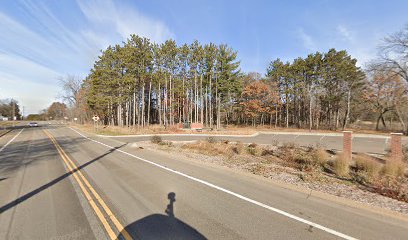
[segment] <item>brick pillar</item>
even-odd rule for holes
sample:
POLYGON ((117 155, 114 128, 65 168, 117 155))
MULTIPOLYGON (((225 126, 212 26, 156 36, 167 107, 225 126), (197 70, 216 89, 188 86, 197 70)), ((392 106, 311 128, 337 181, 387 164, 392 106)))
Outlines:
POLYGON ((402 145, 401 141, 402 133, 391 133, 391 148, 390 146, 391 152, 391 159, 394 161, 402 161, 403 154, 402 153, 402 145))
POLYGON ((343 153, 345 158, 349 160, 353 159, 352 158, 352 131, 343 131, 343 153))

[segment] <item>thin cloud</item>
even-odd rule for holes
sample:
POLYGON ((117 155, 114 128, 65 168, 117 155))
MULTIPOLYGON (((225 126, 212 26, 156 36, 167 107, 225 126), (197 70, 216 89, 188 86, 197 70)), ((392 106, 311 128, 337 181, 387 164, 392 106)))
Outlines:
POLYGON ((317 49, 316 44, 312 37, 308 34, 305 32, 303 28, 300 28, 297 32, 299 39, 302 41, 305 48, 310 51, 316 51, 317 49))
POLYGON ((343 39, 349 41, 349 42, 353 42, 354 40, 354 38, 348 28, 343 25, 338 25, 336 29, 337 31, 343 39))
POLYGON ((53 84, 56 78, 61 75, 61 74, 53 70, 21 57, 0 53, 0 82, 2 83, 0 86, 0 98, 16 98, 26 109, 32 113, 34 113, 46 107, 56 96, 57 85, 53 84))
POLYGON ((141 14, 138 10, 121 5, 116 5, 112 0, 94 0, 90 1, 76 1, 85 17, 92 23, 96 25, 112 26, 116 33, 120 35, 123 40, 126 40, 130 34, 136 34, 147 37, 153 40, 153 41, 162 42, 171 37, 175 36, 164 23, 160 21, 141 14))
POLYGON ((51 10, 47 3, 28 0, 20 0, 19 4, 20 10, 24 12, 25 19, 14 18, 0 11, 0 31, 2 35, 0 41, 0 98, 18 97, 22 104, 26 106, 30 113, 35 113, 45 108, 55 99, 58 89, 58 76, 63 76, 67 74, 86 75, 99 54, 101 49, 105 49, 109 45, 116 44, 126 40, 130 34, 136 34, 147 37, 158 42, 162 42, 174 35, 164 23, 160 21, 142 14, 138 10, 128 6, 124 6, 110 0, 90 1, 77 1, 80 10, 75 17, 83 15, 85 20, 78 29, 71 28, 63 23, 56 12, 51 10))

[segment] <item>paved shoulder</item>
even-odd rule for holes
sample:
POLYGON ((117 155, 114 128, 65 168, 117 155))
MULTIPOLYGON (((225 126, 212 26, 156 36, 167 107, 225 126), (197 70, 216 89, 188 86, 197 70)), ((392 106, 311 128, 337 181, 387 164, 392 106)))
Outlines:
POLYGON ((91 227, 81 202, 81 196, 77 194, 75 189, 70 180, 70 176, 62 164, 60 156, 51 142, 40 129, 32 128, 20 132, 9 145, 0 153, 0 239, 95 239, 95 236, 104 236, 102 231, 99 235, 96 227, 91 227))

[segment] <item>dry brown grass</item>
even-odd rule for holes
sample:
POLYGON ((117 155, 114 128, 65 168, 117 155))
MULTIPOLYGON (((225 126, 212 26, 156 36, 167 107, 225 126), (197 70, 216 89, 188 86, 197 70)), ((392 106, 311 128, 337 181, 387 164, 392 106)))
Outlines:
POLYGON ((374 157, 364 154, 358 154, 358 155, 354 157, 354 164, 352 168, 354 171, 351 172, 351 176, 353 180, 354 181, 360 184, 366 185, 370 185, 374 182, 377 181, 380 176, 380 172, 382 167, 382 164, 375 159, 374 157))
POLYGON ((241 142, 237 142, 232 148, 232 149, 236 154, 240 155, 244 153, 245 149, 245 147, 243 143, 241 142))
POLYGON ((372 157, 368 155, 362 154, 360 154, 355 157, 355 168, 357 173, 362 172, 366 174, 369 179, 366 179, 370 181, 371 181, 379 176, 380 171, 382 167, 382 164, 378 162, 372 157))
POLYGON ((211 138, 209 138, 204 141, 199 141, 182 145, 182 148, 192 150, 199 153, 210 155, 221 155, 225 156, 229 158, 236 156, 243 155, 241 156, 248 155, 258 157, 263 156, 266 150, 260 146, 256 144, 252 144, 246 145, 241 142, 233 143, 226 141, 215 141, 211 138))
POLYGON ((235 153, 234 148, 235 146, 232 144, 227 144, 223 142, 214 142, 202 141, 198 141, 198 142, 186 144, 183 145, 182 148, 187 149, 193 150, 199 153, 210 155, 224 155, 230 157, 235 153))
POLYGON ((316 164, 320 166, 324 166, 324 165, 327 161, 329 159, 329 155, 326 151, 326 150, 320 147, 316 147, 318 148, 313 148, 310 152, 313 159, 316 163, 316 164))
POLYGON ((179 129, 175 126, 168 127, 167 129, 163 128, 158 125, 152 125, 148 127, 140 128, 134 127, 126 128, 128 127, 110 126, 98 126, 98 130, 96 131, 95 127, 91 124, 86 124, 82 125, 78 124, 71 124, 74 126, 79 129, 84 131, 89 132, 95 133, 103 135, 132 135, 155 134, 166 134, 185 133, 185 131, 179 129))
POLYGON ((404 177, 397 177, 386 176, 379 178, 374 181, 373 186, 374 191, 382 195, 402 201, 404 201, 408 203, 408 179, 404 177))
POLYGON ((261 156, 263 152, 263 149, 255 143, 252 143, 248 145, 247 150, 248 154, 255 156, 261 156))
POLYGON ((405 143, 402 147, 403 156, 403 160, 407 165, 408 163, 408 145, 406 144, 405 143))
POLYGON ((333 169, 337 176, 341 177, 345 177, 349 176, 349 161, 342 153, 338 155, 337 155, 335 160, 333 164, 333 169))
POLYGON ((404 176, 405 170, 405 165, 404 163, 399 161, 395 161, 388 159, 386 162, 386 163, 381 170, 381 173, 386 176, 396 177, 400 177, 404 176))
POLYGON ((20 124, 21 121, 0 121, 0 127, 6 127, 20 124))
POLYGON ((162 142, 162 138, 160 136, 156 135, 155 135, 151 137, 151 142, 155 144, 158 144, 162 142))
POLYGON ((279 148, 278 156, 284 161, 285 165, 296 168, 302 171, 312 171, 320 169, 324 166, 327 161, 329 157, 328 153, 324 149, 320 147, 315 147, 317 148, 310 147, 306 149, 299 147, 292 143, 287 143, 279 148))

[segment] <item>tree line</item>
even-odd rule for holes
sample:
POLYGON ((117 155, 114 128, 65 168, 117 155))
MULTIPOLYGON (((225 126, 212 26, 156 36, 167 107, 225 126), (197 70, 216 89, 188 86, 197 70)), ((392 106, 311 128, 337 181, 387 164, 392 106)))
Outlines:
POLYGON ((407 41, 407 28, 401 32, 386 38, 379 58, 370 63, 364 70, 357 66, 357 61, 344 50, 331 49, 326 52, 315 52, 287 63, 279 59, 272 60, 266 70, 265 74, 241 72, 237 52, 225 44, 217 45, 213 43, 202 44, 196 41, 190 44, 179 45, 171 39, 159 44, 152 42, 147 38, 131 35, 129 39, 121 45, 110 46, 102 52, 85 80, 71 76, 61 80, 65 93, 63 97, 71 108, 71 113, 84 121, 89 120, 94 115, 98 115, 105 124, 130 127, 145 127, 155 123, 165 127, 182 124, 201 123, 208 128, 219 128, 229 124, 280 127, 291 127, 315 129, 334 129, 345 128, 351 123, 361 120, 375 120, 378 129, 380 124, 386 128, 386 118, 394 118, 405 128, 407 120, 406 97, 406 50, 403 40, 407 41))
POLYGON ((10 119, 8 120, 12 120, 14 118, 17 120, 21 120, 22 116, 20 112, 20 107, 19 102, 13 99, 3 99, 1 100, 0 101, 0 117, 4 117, 10 119))
POLYGON ((134 126, 143 127, 152 124, 159 124, 165 127, 181 123, 202 123, 206 126, 219 128, 222 122, 232 120, 232 107, 239 97, 242 87, 240 76, 239 62, 237 58, 237 52, 226 45, 216 45, 212 43, 202 45, 197 40, 189 45, 185 44, 178 46, 174 40, 168 40, 162 44, 153 43, 148 39, 133 35, 122 45, 109 46, 100 56, 84 83, 85 93, 88 105, 91 111, 98 115, 106 124, 122 126, 134 126))

